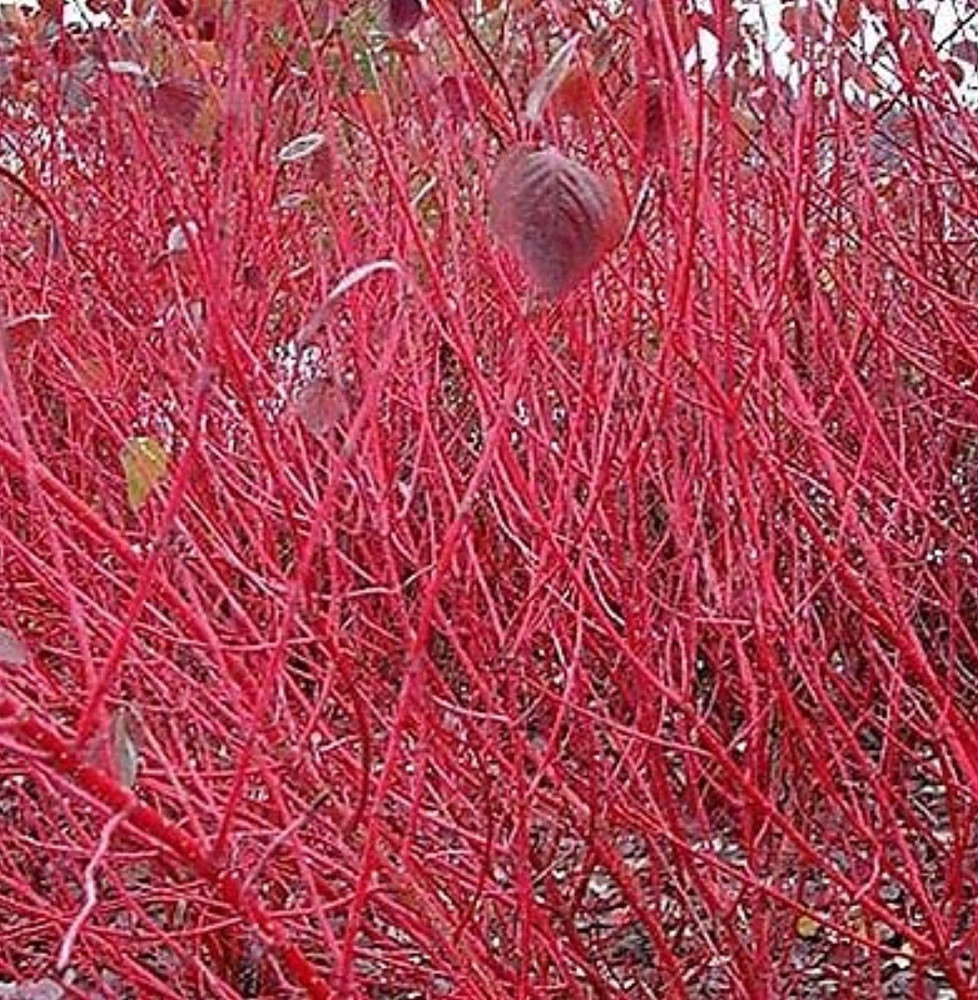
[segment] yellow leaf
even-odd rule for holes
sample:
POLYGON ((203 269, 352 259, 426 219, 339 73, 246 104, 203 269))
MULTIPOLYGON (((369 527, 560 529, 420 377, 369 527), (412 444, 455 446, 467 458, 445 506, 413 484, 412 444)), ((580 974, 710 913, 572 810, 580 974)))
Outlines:
POLYGON ((100 360, 96 358, 84 358, 79 365, 79 379, 85 387, 93 391, 102 391, 109 387, 111 383, 110 373, 106 365, 100 360))
POLYGON ((804 939, 810 939, 816 936, 821 928, 821 924, 811 916, 803 913, 796 921, 796 931, 798 936, 804 939))
POLYGON ((143 506, 152 490, 165 476, 167 472, 169 457, 163 446, 155 438, 145 437, 137 437, 129 440, 123 448, 120 457, 126 479, 128 503, 133 510, 137 511, 143 506))

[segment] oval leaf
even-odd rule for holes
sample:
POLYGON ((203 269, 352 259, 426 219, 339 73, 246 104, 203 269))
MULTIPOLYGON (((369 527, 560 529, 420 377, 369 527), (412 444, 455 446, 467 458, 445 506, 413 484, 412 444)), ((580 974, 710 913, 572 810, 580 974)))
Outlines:
POLYGON ((206 88, 198 80, 173 78, 161 81, 155 86, 152 93, 153 109, 156 115, 183 130, 191 131, 203 107, 207 93, 206 88))
POLYGON ((345 417, 347 410, 345 394, 333 380, 325 377, 316 377, 300 390, 296 396, 295 407, 300 420, 307 431, 315 437, 322 438, 345 417))
POLYGON ((386 30, 398 37, 402 37, 410 33, 418 24, 421 20, 424 12, 420 0, 386 0, 385 23, 386 30))
POLYGON ((505 156, 496 169, 489 190, 489 225, 497 237, 519 260, 533 281, 551 298, 561 298, 583 280, 606 252, 621 238, 626 220, 621 200, 609 184, 588 168, 553 150, 536 151, 520 148, 505 156))
POLYGON ((166 450, 158 441, 149 437, 136 437, 128 441, 123 448, 120 457, 127 483, 127 498, 131 508, 137 511, 144 505, 152 490, 166 475, 169 460, 166 450))
POLYGON ((527 100, 525 114, 528 121, 535 122, 539 120, 554 93, 563 82, 571 69, 582 36, 578 32, 563 44, 551 58, 543 72, 536 78, 531 86, 527 100))
POLYGON ((283 163, 294 162, 309 157, 319 150, 325 142, 325 136, 318 132, 312 132, 292 140, 280 149, 277 155, 278 160, 283 163))
POLYGON ((15 666, 23 666, 27 664, 29 655, 26 645, 11 633, 0 627, 0 661, 15 666))

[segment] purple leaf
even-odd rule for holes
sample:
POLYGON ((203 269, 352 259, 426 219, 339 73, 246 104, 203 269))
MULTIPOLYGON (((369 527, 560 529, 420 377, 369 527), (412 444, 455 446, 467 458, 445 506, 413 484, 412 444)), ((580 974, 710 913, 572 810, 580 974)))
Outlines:
POLYGON ((624 230, 625 216, 620 198, 608 183, 588 168, 554 150, 534 151, 521 147, 506 155, 497 167, 489 190, 489 220, 492 231, 519 260, 533 281, 552 299, 561 298, 583 280, 606 252, 618 242, 624 230))
POLYGON ((421 20, 424 12, 420 0, 386 0, 386 28, 393 36, 402 37, 408 35, 418 24, 421 20))

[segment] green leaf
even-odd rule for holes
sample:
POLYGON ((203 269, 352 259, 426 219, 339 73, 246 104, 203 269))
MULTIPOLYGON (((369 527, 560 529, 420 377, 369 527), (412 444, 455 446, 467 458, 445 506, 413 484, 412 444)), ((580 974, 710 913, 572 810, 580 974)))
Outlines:
POLYGON ((134 511, 138 511, 145 503, 154 487, 167 475, 169 457, 163 445, 152 437, 137 437, 129 440, 123 448, 120 457, 126 479, 128 503, 134 511))

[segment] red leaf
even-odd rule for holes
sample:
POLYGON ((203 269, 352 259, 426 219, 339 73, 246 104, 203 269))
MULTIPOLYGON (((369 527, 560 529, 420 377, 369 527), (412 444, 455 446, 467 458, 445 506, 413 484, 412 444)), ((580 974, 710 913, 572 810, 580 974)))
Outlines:
POLYGON ((205 101, 206 91, 203 85, 195 80, 176 78, 162 81, 153 88, 153 108, 157 115, 182 129, 188 130, 192 128, 205 101))
POLYGON ((942 66, 955 85, 960 85, 964 82, 965 76, 965 72, 962 66, 957 62, 953 60, 942 60, 942 66))
POLYGON ((473 117, 473 111, 476 104, 472 85, 468 77, 457 75, 446 75, 441 78, 439 87, 448 112, 453 118, 459 121, 467 121, 473 117))
POLYGON ((595 103, 594 91, 590 78, 586 72, 574 67, 556 88, 551 99, 551 105, 557 114, 564 114, 582 121, 590 117, 594 109, 595 103))
POLYGON ((533 82, 528 96, 525 111, 527 120, 533 122, 539 121, 545 109, 555 92, 565 80, 572 68, 581 39, 581 34, 575 34, 556 51, 545 68, 533 82))
POLYGON ((387 41, 384 47, 386 51, 406 57, 412 57, 419 56, 422 50, 419 44, 411 38, 395 37, 387 41))
POLYGON ((347 406, 344 392, 332 379, 318 376, 302 388, 296 396, 295 405, 296 411, 303 425, 310 434, 321 439, 346 416, 347 406))
POLYGON ((666 118, 663 95, 660 85, 654 81, 646 85, 637 87, 625 101, 619 114, 619 122, 626 133, 640 150, 650 156, 656 155, 665 147, 666 131, 666 118))
POLYGON ((836 11, 838 22, 844 37, 850 37, 859 29, 861 12, 859 3, 855 0, 839 0, 836 11))
POLYGON ((978 66, 978 42, 971 39, 962 39, 952 44, 949 51, 951 55, 960 60, 973 66, 978 66))
POLYGON ((489 220, 492 231, 519 260, 533 281, 551 298, 561 298, 582 281, 605 253, 620 239, 624 229, 625 217, 620 198, 607 182, 586 167, 553 150, 534 151, 521 147, 506 155, 497 167, 489 190, 489 220))
POLYGON ((408 34, 416 27, 423 17, 423 9, 420 0, 387 0, 386 7, 386 29, 395 36, 402 37, 408 34))

